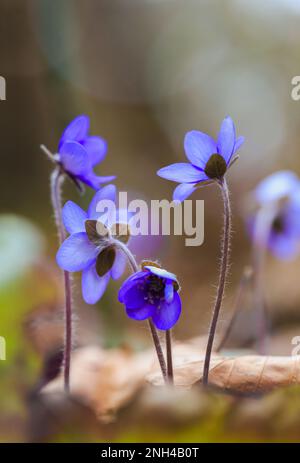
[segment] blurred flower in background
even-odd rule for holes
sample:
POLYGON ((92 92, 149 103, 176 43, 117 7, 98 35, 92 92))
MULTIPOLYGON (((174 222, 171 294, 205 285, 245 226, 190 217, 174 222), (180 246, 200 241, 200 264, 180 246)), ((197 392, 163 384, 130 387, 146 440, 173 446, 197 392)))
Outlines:
POLYGON ((288 171, 281 171, 273 174, 264 179, 256 188, 253 195, 258 204, 258 209, 255 215, 247 219, 249 233, 254 241, 263 246, 266 245, 269 250, 279 259, 290 259, 298 256, 300 249, 300 181, 294 172, 288 171))

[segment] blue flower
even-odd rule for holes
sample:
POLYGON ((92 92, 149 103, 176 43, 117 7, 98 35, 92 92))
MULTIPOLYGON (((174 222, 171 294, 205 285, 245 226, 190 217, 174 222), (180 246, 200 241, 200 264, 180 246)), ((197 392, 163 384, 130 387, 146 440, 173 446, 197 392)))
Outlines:
POLYGON ((254 195, 255 199, 260 206, 272 202, 277 201, 289 196, 293 191, 299 189, 299 180, 297 176, 294 172, 290 171, 278 171, 268 176, 259 183, 254 191, 254 195))
POLYGON ((238 157, 233 158, 234 153, 238 150, 244 141, 244 137, 240 137, 236 138, 235 127, 231 117, 226 117, 222 122, 217 142, 213 138, 206 134, 195 130, 188 132, 185 137, 184 144, 185 153, 190 163, 176 163, 160 169, 157 173, 162 178, 180 183, 174 191, 172 199, 182 201, 185 199, 199 187, 205 184, 215 181, 220 181, 225 174, 227 170, 238 157))
MULTIPOLYGON (((299 254, 300 248, 300 183, 298 177, 292 171, 279 171, 265 178, 257 187, 254 192, 254 196, 259 206, 259 210, 266 214, 271 213, 271 224, 266 243, 267 247, 274 256, 283 260, 295 258, 299 254)), ((248 220, 248 230, 253 239, 257 239, 260 244, 260 237, 256 235, 256 216, 252 215, 248 220)))
POLYGON ((178 293, 179 286, 175 275, 159 267, 150 265, 145 265, 142 270, 130 276, 123 284, 119 292, 119 301, 125 305, 127 315, 131 318, 137 320, 144 320, 151 317, 154 324, 159 330, 167 330, 173 327, 179 319, 181 311, 181 300, 178 293))
POLYGON ((107 151, 107 143, 101 137, 89 135, 89 118, 85 115, 80 115, 71 122, 64 131, 59 142, 58 149, 58 153, 55 158, 56 161, 75 183, 83 183, 95 189, 99 188, 101 184, 114 180, 116 176, 108 176, 104 177, 96 175, 93 169, 96 165, 103 161, 107 151))
MULTIPOLYGON (((117 236, 111 215, 108 212, 102 213, 97 212, 97 205, 100 201, 109 200, 115 202, 116 198, 116 187, 113 185, 107 185, 98 191, 94 196, 90 204, 87 212, 83 211, 80 207, 70 200, 64 205, 62 213, 63 220, 66 230, 71 234, 62 244, 57 253, 56 259, 59 266, 66 271, 73 272, 82 271, 82 292, 84 300, 89 304, 94 304, 100 299, 105 291, 110 278, 117 279, 123 274, 126 266, 126 259, 124 255, 115 245, 115 239, 119 239, 128 242, 128 235, 117 236), (102 233, 99 235, 99 224, 101 227, 102 233)), ((121 210, 117 212, 117 221, 122 222, 122 226, 126 226, 126 211, 121 210)))

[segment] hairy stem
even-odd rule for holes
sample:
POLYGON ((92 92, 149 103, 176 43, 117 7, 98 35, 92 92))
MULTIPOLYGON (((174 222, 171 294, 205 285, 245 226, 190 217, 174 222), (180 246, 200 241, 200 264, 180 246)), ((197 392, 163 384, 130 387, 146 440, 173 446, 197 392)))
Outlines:
MULTIPOLYGON (((157 331, 151 319, 148 319, 148 323, 152 337, 155 348, 160 366, 162 374, 164 379, 167 380, 167 369, 165 360, 163 352, 157 331)), ((134 273, 139 271, 139 267, 133 255, 127 246, 119 240, 115 240, 116 246, 123 251, 127 258, 130 264, 131 268, 134 273)))
MULTIPOLYGON (((65 334, 64 357, 64 388, 67 393, 70 391, 70 370, 71 362, 72 340, 72 308, 71 285, 70 276, 69 272, 65 271, 63 272, 64 278, 65 300, 65 334)), ((65 240, 66 234, 64 226, 62 222, 61 186, 64 180, 64 176, 58 166, 53 172, 51 176, 51 197, 52 205, 54 210, 57 229, 58 231, 60 244, 65 240)))
POLYGON ((166 342, 167 370, 167 376, 169 384, 174 384, 173 368, 172 353, 172 335, 171 330, 166 330, 166 342))
POLYGON ((219 352, 223 348, 227 341, 231 333, 236 320, 241 310, 242 306, 242 301, 243 301, 246 289, 250 282, 252 278, 253 274, 252 268, 247 266, 244 269, 237 291, 234 307, 231 318, 228 324, 223 336, 218 345, 215 352, 219 352))
POLYGON ((228 268, 230 242, 231 222, 231 211, 228 187, 224 177, 219 183, 221 189, 224 207, 224 225, 223 238, 221 252, 221 265, 216 299, 209 331, 208 339, 205 357, 203 375, 203 383, 206 387, 208 381, 211 355, 212 351, 215 334, 219 315, 222 304, 228 268))
POLYGON ((258 211, 255 222, 253 248, 254 290, 254 305, 257 316, 258 348, 259 354, 264 354, 266 351, 266 347, 268 327, 268 316, 265 301, 263 287, 263 276, 264 270, 265 254, 272 224, 278 212, 278 205, 275 203, 271 205, 264 206, 258 211))

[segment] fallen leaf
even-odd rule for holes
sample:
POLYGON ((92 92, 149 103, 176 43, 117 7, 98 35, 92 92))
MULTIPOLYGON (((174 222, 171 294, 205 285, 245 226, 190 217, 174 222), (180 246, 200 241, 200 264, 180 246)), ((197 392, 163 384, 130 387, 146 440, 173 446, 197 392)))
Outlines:
MULTIPOLYGON (((211 360, 211 366, 209 376, 209 384, 227 391, 249 394, 258 393, 264 393, 280 387, 284 387, 296 384, 300 384, 300 356, 287 357, 265 356, 249 355, 232 358, 213 357, 211 360)), ((193 361, 174 367, 174 381, 176 386, 188 388, 196 384, 201 382, 203 369, 204 360, 199 361, 193 361)), ((152 384, 158 386, 163 384, 160 375, 156 372, 152 372, 147 379, 152 384)))
MULTIPOLYGON (((153 363, 153 353, 148 351, 140 353, 135 353, 128 349, 118 349, 104 350, 99 347, 91 346, 76 350, 72 358, 70 384, 72 395, 77 397, 93 409, 98 417, 107 421, 111 420, 113 414, 130 400, 145 383, 146 374, 150 371, 153 363)), ((42 391, 43 394, 58 392, 63 390, 63 384, 62 375, 48 384, 42 391)))

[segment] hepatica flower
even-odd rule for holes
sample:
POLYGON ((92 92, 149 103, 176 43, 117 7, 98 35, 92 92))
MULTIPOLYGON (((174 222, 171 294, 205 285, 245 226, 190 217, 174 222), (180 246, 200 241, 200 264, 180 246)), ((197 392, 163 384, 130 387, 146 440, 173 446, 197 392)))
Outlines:
POLYGON ((262 206, 272 202, 279 201, 287 197, 292 193, 299 188, 299 180, 297 176, 294 172, 290 171, 278 171, 268 176, 259 183, 256 188, 254 192, 254 197, 259 206, 262 206))
POLYGON ((117 217, 120 221, 116 223, 113 222, 113 217, 106 212, 102 213, 97 212, 97 205, 100 201, 107 200, 115 202, 116 198, 116 187, 113 185, 107 185, 97 192, 90 203, 87 213, 72 201, 68 201, 63 208, 62 214, 64 224, 70 235, 62 244, 57 253, 57 263, 63 269, 70 272, 82 272, 82 292, 84 300, 89 304, 94 304, 101 298, 106 288, 110 278, 117 279, 122 275, 126 265, 126 257, 116 245, 116 240, 121 240, 128 243, 129 235, 129 230, 126 220, 126 212, 122 211, 117 211, 117 217))
POLYGON ((179 318, 181 311, 181 300, 178 292, 180 288, 175 275, 155 265, 143 265, 142 270, 131 275, 123 284, 119 292, 119 301, 125 305, 127 315, 131 318, 137 320, 143 320, 151 318, 155 326, 161 330, 169 330, 174 326, 179 318))
POLYGON ((248 221, 248 229, 252 238, 260 242, 260 236, 257 230, 257 218, 260 213, 263 220, 271 210, 269 231, 267 233, 266 245, 273 255, 280 259, 290 259, 298 255, 300 248, 300 183, 298 178, 293 172, 287 171, 281 171, 273 174, 266 178, 259 184, 254 192, 255 199, 260 207, 256 216, 251 216, 248 221))
POLYGON ((98 164, 104 160, 107 150, 107 143, 100 136, 89 136, 89 130, 90 122, 88 116, 84 115, 80 115, 71 122, 64 131, 59 142, 58 148, 58 152, 54 157, 55 161, 59 164, 65 173, 79 186, 83 183, 95 189, 99 188, 101 184, 114 180, 116 176, 100 176, 96 175, 93 169, 98 164))
POLYGON ((226 117, 222 122, 217 141, 208 135, 204 133, 194 130, 187 133, 184 142, 184 147, 189 163, 176 163, 160 169, 157 173, 160 177, 179 183, 173 194, 173 199, 181 201, 185 199, 199 187, 212 182, 221 180, 229 168, 238 157, 234 155, 244 141, 243 137, 236 137, 235 128, 233 121, 230 117, 226 117))

